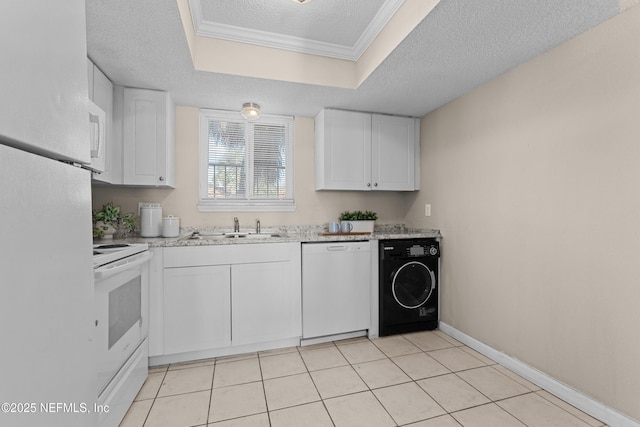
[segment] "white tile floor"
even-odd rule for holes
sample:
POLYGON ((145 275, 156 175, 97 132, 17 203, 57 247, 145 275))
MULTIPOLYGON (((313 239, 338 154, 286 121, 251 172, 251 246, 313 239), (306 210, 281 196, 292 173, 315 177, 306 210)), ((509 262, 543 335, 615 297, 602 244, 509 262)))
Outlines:
POLYGON ((270 427, 354 427, 401 426, 432 427, 467 426, 471 427, 546 426, 578 427, 603 426, 600 422, 555 397, 439 331, 429 331, 370 340, 365 338, 216 359, 152 369, 146 382, 120 427, 270 427))

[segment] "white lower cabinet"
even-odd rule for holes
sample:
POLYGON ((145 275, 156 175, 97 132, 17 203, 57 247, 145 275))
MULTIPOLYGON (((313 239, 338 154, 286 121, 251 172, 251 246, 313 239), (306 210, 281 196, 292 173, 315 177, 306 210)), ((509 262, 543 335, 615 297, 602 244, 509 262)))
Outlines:
POLYGON ((175 268, 165 269, 164 276, 164 345, 165 353, 169 354, 203 350, 231 345, 230 293, 230 265, 210 266, 175 268))
POLYGON ((269 243, 265 244, 252 244, 200 246, 163 248, 162 255, 163 273, 151 287, 151 316, 150 345, 152 361, 159 364, 235 353, 239 347, 244 351, 267 348, 269 343, 301 338, 301 254, 300 243, 269 243))

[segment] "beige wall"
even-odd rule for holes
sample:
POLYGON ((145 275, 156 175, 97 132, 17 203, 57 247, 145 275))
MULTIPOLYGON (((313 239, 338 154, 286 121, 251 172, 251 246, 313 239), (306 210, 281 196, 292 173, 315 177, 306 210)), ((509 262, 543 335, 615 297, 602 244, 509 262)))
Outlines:
POLYGON ((395 223, 403 220, 405 213, 404 194, 392 192, 344 192, 330 191, 316 192, 314 182, 314 119, 305 117, 295 117, 295 142, 294 153, 295 199, 297 207, 296 212, 233 212, 207 213, 199 212, 196 205, 198 198, 198 152, 199 112, 198 108, 178 106, 176 113, 176 188, 172 190, 100 186, 93 186, 93 203, 94 209, 109 201, 114 201, 126 212, 136 212, 138 202, 152 202, 161 203, 165 215, 171 214, 181 217, 181 226, 233 226, 233 217, 238 216, 242 226, 255 225, 255 219, 260 217, 262 226, 323 224, 333 220, 344 210, 371 210, 377 212, 379 217, 378 223, 395 223))
POLYGON ((520 360, 640 421, 640 208, 640 8, 636 7, 510 72, 424 117, 421 124, 422 154, 422 192, 408 196, 408 224, 439 228, 443 231, 442 308, 443 321, 485 343, 520 360), (432 203, 432 217, 424 218, 424 203, 432 203))

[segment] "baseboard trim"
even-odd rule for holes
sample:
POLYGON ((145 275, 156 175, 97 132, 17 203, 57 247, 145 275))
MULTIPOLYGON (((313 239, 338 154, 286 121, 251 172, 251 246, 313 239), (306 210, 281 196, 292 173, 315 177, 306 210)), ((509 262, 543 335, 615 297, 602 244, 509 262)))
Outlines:
POLYGON ((446 334, 493 360, 533 383, 595 418, 612 427, 640 427, 640 422, 631 418, 600 402, 582 393, 546 374, 530 366, 525 363, 493 348, 441 321, 439 321, 439 329, 446 334))

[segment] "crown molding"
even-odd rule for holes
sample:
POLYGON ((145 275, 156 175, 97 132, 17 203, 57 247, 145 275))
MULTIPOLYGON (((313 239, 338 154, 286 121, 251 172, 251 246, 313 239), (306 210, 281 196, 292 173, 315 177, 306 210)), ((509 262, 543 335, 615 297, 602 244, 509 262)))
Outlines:
POLYGON ((278 49, 353 61, 357 61, 371 43, 402 5, 405 0, 387 0, 353 46, 342 45, 264 31, 212 22, 204 20, 200 0, 189 0, 189 3, 194 31, 196 35, 206 37, 220 39, 278 49))

